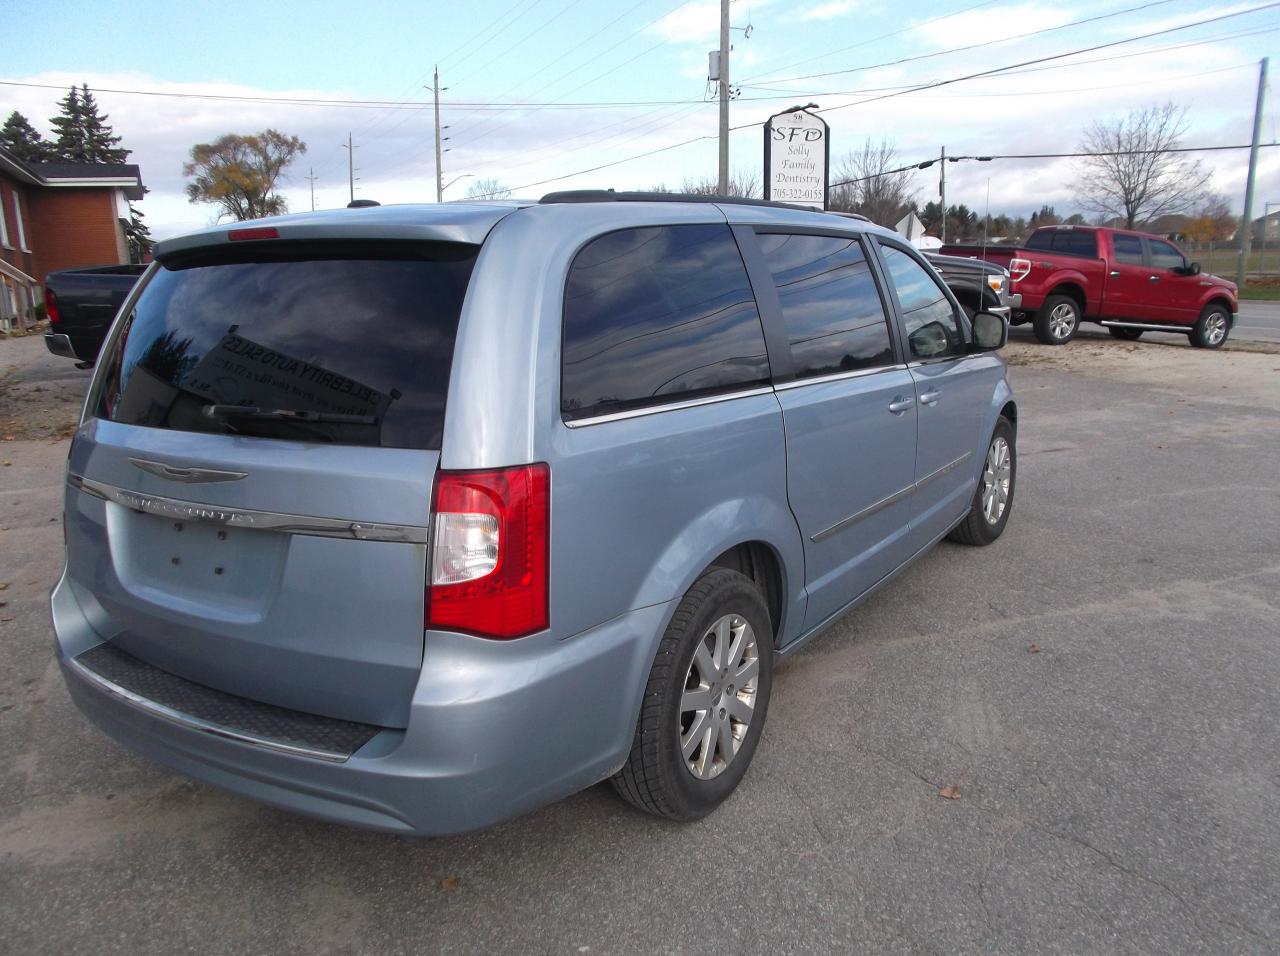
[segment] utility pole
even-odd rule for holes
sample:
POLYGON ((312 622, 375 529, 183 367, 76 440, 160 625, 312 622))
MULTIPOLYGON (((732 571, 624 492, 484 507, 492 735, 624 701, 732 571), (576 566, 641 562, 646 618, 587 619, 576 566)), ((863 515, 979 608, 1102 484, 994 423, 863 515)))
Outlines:
MULTIPOLYGON (((1242 221, 1242 232, 1239 248, 1237 270, 1237 285, 1242 289, 1245 285, 1245 276, 1252 243, 1252 208, 1254 195, 1257 161, 1262 121, 1264 94, 1267 80, 1268 58, 1261 59, 1259 82, 1256 101, 1252 143, 1249 163, 1242 221)), ((1265 237, 1266 222, 1264 217, 1263 228, 1265 237)))
POLYGON ((350 200, 354 202, 354 184, 357 180, 354 176, 354 149, 359 147, 354 146, 351 133, 349 131, 347 144, 343 144, 343 148, 347 149, 349 156, 349 180, 350 200))
POLYGON ((315 182, 317 178, 314 174, 314 169, 313 167, 309 169, 309 175, 305 177, 310 183, 311 211, 315 212, 315 182))
POLYGON ((435 142, 436 188, 437 203, 441 203, 443 194, 442 151, 441 145, 440 104, 439 98, 440 90, 438 64, 433 73, 434 114, 435 142))
POLYGON ((719 67, 719 145, 718 168, 718 190, 721 195, 727 195, 729 186, 729 109, 730 11, 730 0, 720 0, 720 44, 719 67))
POLYGON ((941 215, 941 233, 940 237, 943 244, 947 242, 947 213, 946 190, 946 157, 945 146, 941 147, 940 162, 940 181, 941 215))

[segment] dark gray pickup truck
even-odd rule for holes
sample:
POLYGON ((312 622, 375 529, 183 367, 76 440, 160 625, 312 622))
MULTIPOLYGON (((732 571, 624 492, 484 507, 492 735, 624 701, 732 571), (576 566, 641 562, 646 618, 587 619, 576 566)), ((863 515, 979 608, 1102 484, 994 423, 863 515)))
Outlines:
POLYGON ((123 301, 147 267, 143 265, 123 264, 77 269, 61 270, 49 273, 45 282, 45 302, 51 329, 45 334, 46 345, 52 353, 90 364, 94 363, 107 331, 123 301))
POLYGON ((970 317, 980 311, 992 312, 1008 319, 1012 310, 1020 306, 1022 296, 1010 293, 1010 279, 1008 271, 1002 266, 977 259, 945 255, 927 250, 922 250, 925 257, 938 272, 970 317))

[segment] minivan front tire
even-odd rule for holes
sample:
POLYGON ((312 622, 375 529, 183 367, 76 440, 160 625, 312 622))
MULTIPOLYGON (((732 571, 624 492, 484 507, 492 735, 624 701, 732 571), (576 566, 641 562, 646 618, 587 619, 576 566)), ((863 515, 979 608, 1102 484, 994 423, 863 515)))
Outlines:
POLYGON ((745 775, 758 743, 767 712, 771 685, 773 637, 769 614, 759 590, 749 578, 735 571, 717 567, 702 576, 683 597, 660 643, 644 693, 632 748, 626 764, 611 780, 619 795, 639 809, 674 820, 691 821, 710 813, 731 794, 745 775))
POLYGON ((948 535, 952 541, 973 546, 985 546, 999 538, 1007 523, 1012 509, 1016 484, 1016 433, 1009 419, 1002 416, 998 419, 988 446, 969 513, 948 535))

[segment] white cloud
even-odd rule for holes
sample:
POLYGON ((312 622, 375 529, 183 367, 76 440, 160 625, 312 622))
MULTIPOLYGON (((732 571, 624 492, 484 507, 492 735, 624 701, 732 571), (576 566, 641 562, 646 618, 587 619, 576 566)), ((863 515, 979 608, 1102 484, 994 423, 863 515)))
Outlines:
POLYGON ((932 47, 955 47, 1000 40, 1062 25, 1076 18, 1077 12, 1066 5, 1048 6, 1034 1, 1001 7, 997 10, 987 7, 972 10, 922 24, 912 32, 917 38, 932 47))
MULTIPOLYGON (((649 29, 671 43, 716 42, 719 36, 720 8, 719 0, 691 0, 662 18, 649 29)), ((731 8, 731 25, 735 28, 732 37, 741 37, 740 29, 747 26, 745 19, 746 11, 740 8, 731 8)), ((767 5, 768 0, 753 0, 750 9, 754 12, 767 5)))
POLYGON ((859 0, 833 0, 803 11, 800 15, 800 20, 824 20, 833 19, 844 15, 855 9, 859 4, 859 0))

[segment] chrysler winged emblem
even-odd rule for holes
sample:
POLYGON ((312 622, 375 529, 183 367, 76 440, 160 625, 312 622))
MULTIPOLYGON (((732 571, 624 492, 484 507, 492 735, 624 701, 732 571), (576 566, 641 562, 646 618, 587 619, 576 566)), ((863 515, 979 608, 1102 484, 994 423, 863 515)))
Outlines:
POLYGON ((162 462, 136 458, 129 458, 130 462, 139 469, 165 479, 186 483, 205 483, 235 481, 246 477, 248 473, 208 469, 176 467, 162 462))

